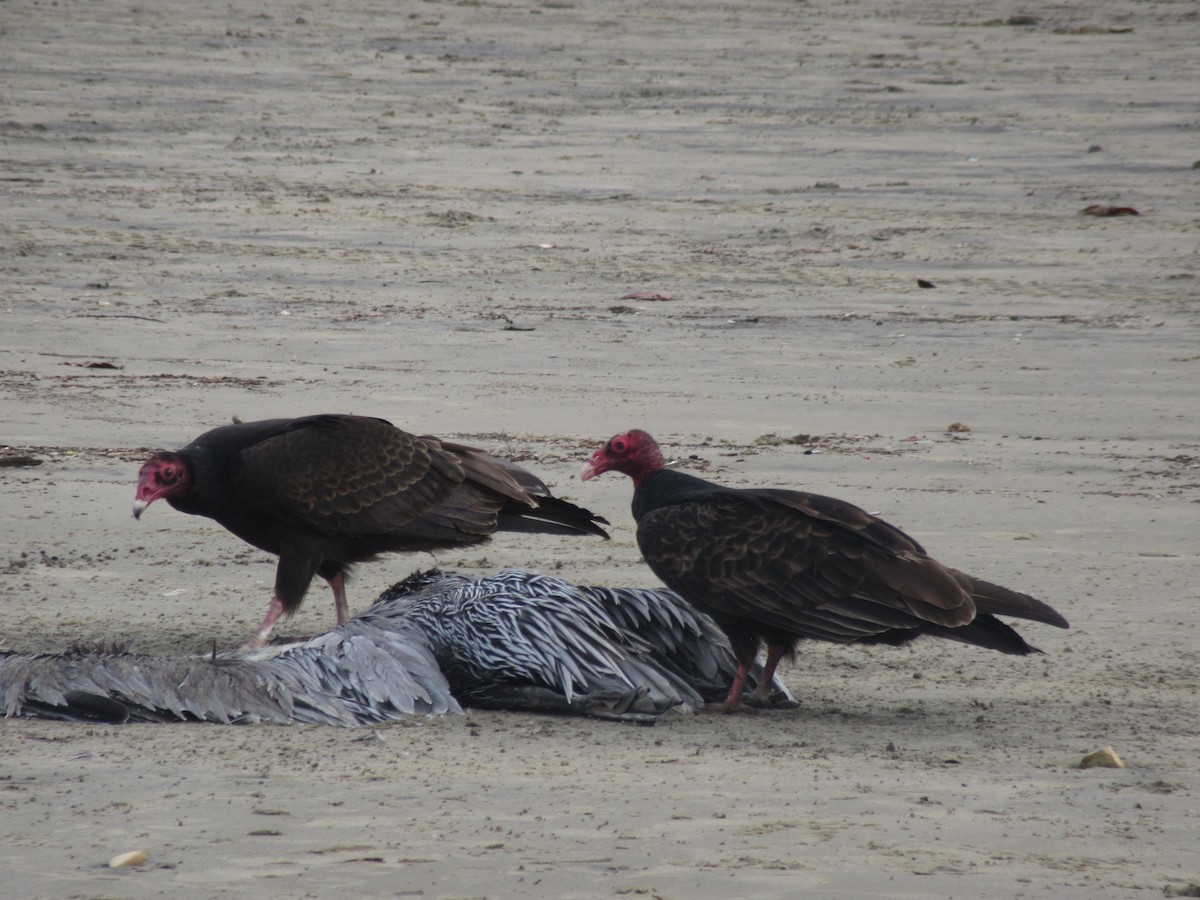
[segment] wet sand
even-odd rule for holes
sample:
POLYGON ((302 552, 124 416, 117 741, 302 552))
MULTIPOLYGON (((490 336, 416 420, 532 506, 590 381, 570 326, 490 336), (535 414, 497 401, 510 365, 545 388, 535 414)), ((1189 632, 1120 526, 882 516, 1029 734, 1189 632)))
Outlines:
MULTIPOLYGON (((1197 737, 1200 313, 1196 249, 1198 21, 1189 4, 1113 2, 1026 10, 953 3, 272 3, 240 11, 221 3, 47 5, 10 0, 0 14, 3 281, 0 285, 0 458, 33 457, 40 465, 0 467, 0 602, 5 650, 59 652, 77 640, 118 639, 151 653, 193 653, 241 642, 266 611, 275 563, 209 522, 156 506, 138 523, 129 515, 139 459, 226 421, 333 411, 366 413, 513 457, 614 523, 612 542, 504 535, 483 548, 363 565, 349 589, 353 609, 418 566, 482 573, 520 564, 586 583, 654 584, 634 544, 627 479, 577 480, 583 458, 613 432, 639 425, 706 476, 734 485, 784 485, 844 497, 905 528, 943 562, 1045 599, 1071 619, 1072 630, 1019 626, 1046 655, 1019 659, 933 640, 905 649, 807 646, 785 673, 801 708, 756 715, 678 717, 656 728, 485 711, 360 731, 312 727, 96 726, 0 719, 0 861, 7 896, 332 895, 447 897, 1158 897, 1199 882, 1197 737), (1128 768, 1078 770, 1081 756, 1109 744, 1128 768), (110 856, 141 848, 150 858, 140 869, 106 870, 110 856), (1141 215, 1085 216, 1092 205, 1135 208, 1141 215)), ((281 635, 313 635, 334 621, 326 592, 315 590, 281 635)))

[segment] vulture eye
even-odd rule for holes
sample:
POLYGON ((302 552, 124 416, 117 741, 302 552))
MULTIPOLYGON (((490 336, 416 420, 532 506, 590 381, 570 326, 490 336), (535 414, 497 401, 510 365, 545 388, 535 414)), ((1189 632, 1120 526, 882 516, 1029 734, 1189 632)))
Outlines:
POLYGON ((620 454, 625 453, 627 448, 626 443, 623 439, 614 439, 611 444, 612 450, 620 454))

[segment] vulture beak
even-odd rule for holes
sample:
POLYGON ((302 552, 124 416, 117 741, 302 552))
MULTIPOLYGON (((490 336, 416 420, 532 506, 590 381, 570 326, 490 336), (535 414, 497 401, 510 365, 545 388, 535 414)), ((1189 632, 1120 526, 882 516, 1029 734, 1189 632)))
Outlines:
POLYGON ((584 465, 581 471, 580 476, 581 480, 586 481, 596 477, 602 473, 600 457, 602 451, 597 451, 584 465))
POLYGON ((134 518, 140 520, 142 513, 155 501, 161 498, 179 495, 187 488, 186 473, 180 469, 168 470, 167 475, 170 480, 164 481, 160 476, 160 470, 163 466, 159 460, 151 459, 144 464, 140 471, 132 510, 134 518))
POLYGON ((144 474, 139 480, 132 511, 135 519, 139 519, 148 506, 156 500, 167 494, 168 489, 154 483, 151 475, 144 474))

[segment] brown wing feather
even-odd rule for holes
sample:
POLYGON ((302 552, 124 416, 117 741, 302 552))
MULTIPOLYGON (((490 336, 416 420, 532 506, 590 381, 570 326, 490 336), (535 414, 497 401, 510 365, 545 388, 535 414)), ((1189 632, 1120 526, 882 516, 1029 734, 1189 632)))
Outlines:
POLYGON ((466 477, 460 460, 433 442, 416 437, 381 420, 352 417, 330 417, 320 423, 280 434, 244 450, 237 484, 241 497, 274 517, 299 524, 328 536, 343 537, 393 532, 430 511, 450 496, 466 477))
POLYGON ((949 569, 959 583, 972 597, 979 613, 1006 615, 1040 622, 1062 628, 1069 628, 1069 622, 1048 604, 1028 594, 1016 591, 973 577, 954 569, 949 569))
POLYGON ((648 565, 670 586, 718 619, 750 619, 800 634, 847 641, 895 627, 912 627, 926 621, 954 627, 970 622, 976 612, 970 598, 947 569, 928 557, 916 542, 888 524, 851 505, 828 498, 783 491, 734 492, 700 501, 663 507, 646 514, 639 523, 638 541, 648 565))
MULTIPOLYGON (((548 490, 539 479, 514 464, 489 455, 483 451, 473 447, 446 442, 438 442, 443 449, 456 457, 463 468, 467 480, 505 497, 532 508, 537 508, 537 503, 525 488, 535 485, 548 494, 548 490), (518 479, 527 482, 522 484, 518 479)), ((423 438, 428 441, 437 439, 423 438)))

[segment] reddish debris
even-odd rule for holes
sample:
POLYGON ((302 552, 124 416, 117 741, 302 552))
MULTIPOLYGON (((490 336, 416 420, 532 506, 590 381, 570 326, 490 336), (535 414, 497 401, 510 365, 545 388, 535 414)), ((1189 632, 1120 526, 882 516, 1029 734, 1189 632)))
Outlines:
POLYGON ((1135 209, 1131 207, 1119 206, 1101 205, 1097 204, 1086 207, 1081 212, 1081 214, 1101 217, 1129 215, 1137 216, 1141 214, 1135 209))

